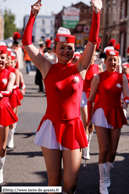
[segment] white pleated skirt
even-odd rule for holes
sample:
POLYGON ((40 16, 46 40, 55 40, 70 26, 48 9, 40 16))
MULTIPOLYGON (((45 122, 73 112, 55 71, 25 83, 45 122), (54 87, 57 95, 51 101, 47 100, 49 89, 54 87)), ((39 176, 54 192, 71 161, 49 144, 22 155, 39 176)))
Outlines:
POLYGON ((96 126, 100 126, 101 127, 113 129, 113 126, 109 124, 106 117, 105 118, 104 110, 101 108, 100 108, 96 110, 93 115, 92 119, 92 123, 96 126))
POLYGON ((81 100, 80 107, 86 107, 87 106, 87 102, 88 100, 85 92, 82 92, 81 100))
POLYGON ((57 141, 55 132, 54 127, 51 121, 51 120, 48 119, 44 121, 43 122, 40 129, 36 134, 34 139, 34 143, 37 145, 50 149, 68 150, 68 149, 64 147, 57 141))

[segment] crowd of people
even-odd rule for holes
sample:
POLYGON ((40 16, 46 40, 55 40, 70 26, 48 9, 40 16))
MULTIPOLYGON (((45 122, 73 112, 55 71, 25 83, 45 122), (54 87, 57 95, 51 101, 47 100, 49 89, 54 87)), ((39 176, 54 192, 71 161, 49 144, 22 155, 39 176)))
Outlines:
MULTIPOLYGON (((4 42, 0 42, 0 185, 3 181, 3 168, 6 156, 6 147, 10 148, 14 148, 14 134, 16 129, 18 118, 18 108, 21 104, 21 100, 23 99, 23 95, 25 94, 25 85, 22 73, 19 70, 19 61, 18 59, 22 56, 17 53, 20 53, 18 49, 18 39, 22 36, 17 32, 15 32, 13 36, 14 40, 13 43, 12 48, 8 48, 4 42)), ((20 63, 21 65, 21 60, 20 63)))
MULTIPOLYGON (((89 36, 89 40, 85 48, 83 53, 75 52, 75 36, 71 35, 70 30, 65 28, 60 27, 55 37, 53 51, 51 48, 51 40, 39 41, 39 50, 32 43, 32 32, 35 19, 42 5, 40 0, 38 0, 35 4, 31 6, 31 13, 22 39, 22 43, 24 48, 26 67, 26 73, 30 73, 30 62, 32 61, 36 67, 36 73, 35 82, 39 87, 39 92, 46 92, 47 106, 46 112, 40 123, 35 136, 34 143, 40 146, 44 157, 47 171, 48 181, 48 186, 61 186, 63 177, 63 194, 75 194, 78 180, 81 158, 90 160, 90 146, 94 128, 97 135, 99 150, 99 157, 98 161, 99 175, 99 190, 101 194, 108 194, 111 183, 110 180, 110 172, 114 165, 115 158, 121 131, 122 126, 127 124, 126 112, 129 101, 129 57, 127 63, 123 64, 119 52, 120 48, 120 44, 116 44, 115 40, 111 39, 106 48, 102 50, 100 46, 101 40, 99 37, 100 15, 102 4, 101 0, 92 0, 93 15, 91 27, 89 36), (63 176, 62 171, 61 160, 63 160, 63 176)), ((18 120, 18 106, 21 105, 21 101, 25 92, 25 86, 23 77, 18 67, 17 53, 14 48, 8 50, 5 44, 0 44, 0 110, 1 114, 8 116, 8 121, 4 117, 0 117, 0 183, 3 183, 3 169, 6 153, 6 145, 12 149, 14 146, 13 138, 14 134, 15 124, 18 120)), ((18 38, 20 37, 18 33, 14 33, 14 43, 16 43, 18 38)), ((129 47, 126 54, 129 55, 129 47)))

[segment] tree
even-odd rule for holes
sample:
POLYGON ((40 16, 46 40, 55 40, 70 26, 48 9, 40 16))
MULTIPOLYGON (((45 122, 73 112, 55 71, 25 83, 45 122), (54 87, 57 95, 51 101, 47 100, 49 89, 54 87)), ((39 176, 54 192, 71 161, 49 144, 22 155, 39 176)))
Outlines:
POLYGON ((4 39, 11 37, 12 37, 14 32, 17 31, 16 25, 14 24, 15 18, 15 16, 11 11, 10 9, 9 11, 5 9, 4 12, 4 39))

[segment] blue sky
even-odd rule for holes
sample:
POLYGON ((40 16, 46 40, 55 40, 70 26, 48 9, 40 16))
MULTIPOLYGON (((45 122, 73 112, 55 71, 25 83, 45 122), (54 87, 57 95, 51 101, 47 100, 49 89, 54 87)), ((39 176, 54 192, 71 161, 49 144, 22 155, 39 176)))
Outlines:
MULTIPOLYGON (((15 22, 17 27, 20 28, 24 27, 23 26, 23 20, 24 16, 29 14, 30 13, 30 9, 31 5, 35 3, 37 1, 33 0, 0 0, 0 6, 2 10, 2 13, 5 8, 9 9, 15 14, 16 18, 15 22)), ((51 15, 52 12, 57 13, 61 10, 63 6, 68 7, 69 5, 70 7, 72 3, 75 4, 81 1, 81 0, 42 0, 42 7, 40 11, 39 15, 51 15)), ((82 0, 83 3, 90 5, 90 0, 82 0)))

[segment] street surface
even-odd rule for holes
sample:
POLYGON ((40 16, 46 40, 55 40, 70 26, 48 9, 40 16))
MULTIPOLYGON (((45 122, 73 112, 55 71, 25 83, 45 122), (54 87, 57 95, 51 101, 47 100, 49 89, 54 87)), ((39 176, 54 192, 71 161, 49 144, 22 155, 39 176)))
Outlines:
MULTIPOLYGON (((38 87, 35 83, 35 71, 31 71, 29 75, 26 75, 25 68, 21 70, 23 74, 26 86, 26 93, 22 102, 22 106, 19 107, 19 119, 16 130, 15 137, 15 149, 7 149, 7 155, 4 168, 4 182, 1 186, 47 186, 47 174, 44 159, 40 147, 33 143, 35 133, 41 119, 45 113, 46 105, 46 98, 45 94, 38 92, 38 87)), ((121 136, 117 152, 116 161, 112 170, 111 177, 112 186, 111 187, 111 194, 129 194, 129 124, 128 124, 122 128, 121 136)), ((77 194, 99 194, 99 182, 98 159, 98 147, 97 140, 95 132, 91 143, 91 159, 86 162, 87 163, 86 167, 83 166, 84 162, 82 158, 80 172, 77 189, 77 194)), ((128 118, 129 116, 129 108, 128 110, 128 118)), ((129 123, 129 118, 127 122, 129 123)))

